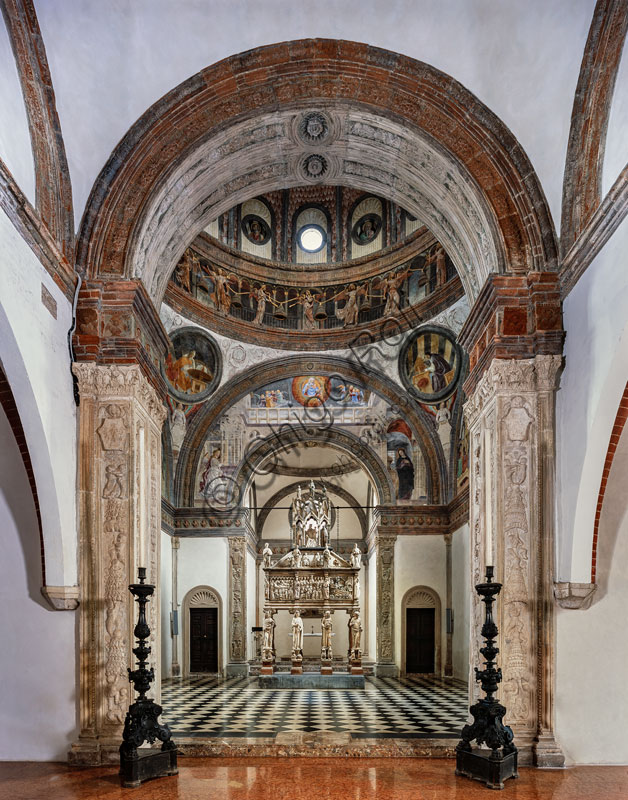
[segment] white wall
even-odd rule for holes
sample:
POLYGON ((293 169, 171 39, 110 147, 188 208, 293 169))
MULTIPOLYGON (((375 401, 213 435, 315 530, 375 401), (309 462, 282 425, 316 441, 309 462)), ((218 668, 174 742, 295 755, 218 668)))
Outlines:
POLYGON ((402 661, 402 639, 401 635, 402 619, 402 601, 406 592, 415 586, 426 586, 437 592, 441 602, 441 666, 444 666, 446 620, 445 616, 446 600, 446 555, 445 544, 442 536, 424 535, 426 536, 399 536, 396 541, 394 562, 395 582, 395 609, 394 613, 395 635, 395 660, 400 669, 402 661))
POLYGON ((0 17, 0 155, 28 200, 34 205, 35 201, 35 177, 30 135, 23 97, 16 64, 7 30, 2 15, 0 17))
POLYGON ((171 622, 172 600, 172 538, 161 530, 160 542, 161 546, 160 575, 161 623, 161 678, 170 677, 172 664, 172 631, 171 622))
MULTIPOLYGON (((186 594, 198 585, 208 585, 218 592, 222 600, 222 663, 218 665, 222 671, 228 660, 228 546, 226 538, 209 537, 205 538, 181 537, 178 559, 178 584, 179 602, 182 606, 186 594)), ((185 660, 182 650, 183 628, 184 620, 180 618, 180 645, 179 662, 183 671, 185 660)))
POLYGON ((469 660, 470 620, 471 582, 470 543, 470 532, 469 525, 465 524, 453 534, 452 543, 452 605, 454 613, 454 629, 452 647, 454 677, 468 682, 470 669, 469 660))
POLYGON ((11 385, 29 447, 41 508, 46 549, 46 581, 50 586, 77 585, 76 494, 76 409, 74 405, 67 336, 71 323, 71 306, 4 213, 0 209, 0 361, 11 385), (42 283, 57 302, 57 317, 56 321, 42 303, 42 283))
POLYGON ((557 396, 558 508, 557 533, 557 580, 590 581, 592 535, 597 499, 604 462, 614 420, 628 376, 628 220, 625 220, 564 301, 563 311, 566 334, 565 349, 565 366, 557 396))
POLYGON ((72 176, 75 211, 79 221, 92 185, 110 153, 134 121, 155 101, 188 77, 230 55, 273 42, 312 37, 338 38, 368 43, 425 61, 453 76, 471 90, 510 127, 527 152, 543 184, 555 218, 559 219, 562 177, 574 93, 595 0, 503 0, 499 3, 482 0, 450 0, 444 4, 425 0, 364 0, 360 3, 320 0, 313 15, 309 4, 275 0, 262 4, 246 0, 215 0, 210 4, 189 0, 118 0, 113 5, 94 0, 37 0, 37 11, 47 52, 72 176))
POLYGON ((628 635, 626 631, 626 610, 628 603, 628 499, 626 491, 626 477, 628 473, 628 431, 624 429, 609 476, 600 522, 598 553, 598 568, 601 577, 598 592, 590 609, 583 611, 557 609, 557 695, 556 699, 557 735, 569 763, 628 763, 628 741, 624 735, 625 721, 628 716, 628 694, 626 690, 628 655, 628 635))
POLYGON ((65 760, 71 743, 76 738, 75 682, 77 675, 74 611, 52 611, 40 594, 41 580, 40 542, 35 508, 29 483, 19 450, 6 416, 0 406, 0 528, 2 539, 2 555, 0 559, 0 673, 2 683, 0 709, 0 760, 65 760))

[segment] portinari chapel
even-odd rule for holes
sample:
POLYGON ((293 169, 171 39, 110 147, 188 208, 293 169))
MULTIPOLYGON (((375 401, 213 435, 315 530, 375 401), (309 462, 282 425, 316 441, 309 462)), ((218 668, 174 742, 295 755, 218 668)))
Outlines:
POLYGON ((376 798, 481 797, 489 790, 455 771, 461 733, 484 690, 474 669, 487 669, 487 605, 475 588, 492 568, 501 589, 493 606, 499 699, 518 752, 519 778, 504 785, 519 798, 628 797, 628 431, 628 56, 622 59, 628 21, 628 0, 374 0, 310 3, 300 0, 0 0, 0 760, 0 777, 12 798, 83 797, 376 798), (150 690, 176 745, 179 772, 136 790, 119 788, 120 743, 136 688, 127 671, 139 669, 136 650, 149 648, 150 690), (128 586, 154 587, 146 605, 147 639, 138 649, 138 605, 128 586))

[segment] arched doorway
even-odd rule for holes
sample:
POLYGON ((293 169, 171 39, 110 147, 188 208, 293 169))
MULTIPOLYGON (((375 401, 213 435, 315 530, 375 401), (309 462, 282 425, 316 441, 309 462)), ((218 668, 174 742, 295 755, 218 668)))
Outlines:
POLYGON ((201 673, 218 674, 222 671, 222 599, 217 591, 209 586, 197 586, 187 593, 183 602, 183 677, 201 673))
POLYGON ((401 604, 402 646, 402 674, 431 674, 442 675, 441 647, 442 634, 441 629, 441 601, 437 592, 426 586, 415 586, 405 594, 401 604))

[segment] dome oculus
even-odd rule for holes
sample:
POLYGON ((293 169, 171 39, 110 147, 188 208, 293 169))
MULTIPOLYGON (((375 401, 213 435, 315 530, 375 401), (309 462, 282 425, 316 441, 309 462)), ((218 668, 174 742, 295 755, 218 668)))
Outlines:
POLYGON ((309 224, 302 227, 298 233, 298 243, 302 250, 311 253, 319 252, 326 245, 326 236, 324 231, 319 225, 309 224))

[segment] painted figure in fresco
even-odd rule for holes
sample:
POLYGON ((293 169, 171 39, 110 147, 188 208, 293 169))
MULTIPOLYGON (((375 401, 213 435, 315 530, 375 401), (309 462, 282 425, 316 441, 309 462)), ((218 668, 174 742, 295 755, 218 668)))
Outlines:
POLYGON ((217 499, 225 487, 225 478, 223 468, 221 461, 221 448, 216 448, 212 451, 212 455, 207 460, 201 478, 199 488, 202 495, 207 499, 217 499))
POLYGON ((299 300, 303 308, 303 327, 307 330, 314 330, 319 328, 319 323, 314 317, 314 308, 315 298, 311 291, 308 289, 300 295, 299 300))
POLYGON ((258 220, 253 219, 249 224, 248 229, 249 238, 254 242, 258 243, 262 242, 265 238, 265 234, 261 224, 258 220))
POLYGON ((307 398, 320 398, 322 394, 322 390, 320 385, 314 377, 310 376, 307 380, 303 385, 302 390, 302 394, 307 398))
POLYGON ((446 255, 443 247, 439 245, 435 251, 436 269, 436 280, 437 286, 443 286, 447 281, 447 274, 446 255))
POLYGON ((399 289, 403 282, 410 275, 411 271, 409 268, 399 272, 391 273, 378 279, 374 284, 374 288, 379 288, 383 290, 383 295, 386 299, 383 315, 388 316, 396 314, 400 310, 401 304, 401 299, 399 289))
POLYGON ((229 280, 225 273, 219 269, 212 271, 205 267, 204 270, 210 277, 214 285, 214 291, 210 297, 217 309, 221 312, 226 315, 230 313, 232 299, 229 284, 229 280))
POLYGON ((267 286, 264 285, 259 287, 253 287, 250 293, 252 297, 256 300, 257 304, 256 314, 252 324, 260 325, 263 324, 263 318, 265 313, 267 302, 276 305, 268 292, 267 286))
POLYGON ((369 217, 363 222, 357 237, 360 243, 367 243, 374 239, 376 235, 375 226, 373 222, 369 217))
POLYGON ((174 452, 179 452, 185 437, 186 429, 186 417, 183 408, 183 404, 175 402, 172 410, 170 419, 172 448, 174 452))
POLYGON ((442 391, 447 386, 446 373, 451 370, 451 366, 447 360, 441 355, 437 353, 432 353, 428 350, 425 350, 424 363, 426 369, 430 375, 432 390, 435 393, 442 391))
POLYGON ((408 455, 405 447, 399 447, 397 450, 397 456, 395 464, 395 468, 398 476, 398 499, 405 500, 411 499, 412 494, 414 487, 414 474, 415 476, 414 466, 408 455))
POLYGON ((195 351, 190 351, 174 361, 171 354, 167 352, 166 359, 166 374, 172 386, 180 392, 187 393, 192 390, 192 379, 189 374, 189 370, 195 366, 195 351))
POLYGON ((331 300, 346 300, 344 307, 336 309, 336 317, 344 322, 344 327, 352 326, 357 324, 359 312, 358 298, 365 295, 367 290, 367 285, 363 284, 359 286, 355 284, 351 284, 339 293, 331 300))
POLYGON ((180 286, 189 293, 192 293, 191 282, 191 275, 194 262, 198 263, 198 260, 191 255, 189 250, 186 250, 182 258, 175 269, 175 277, 180 286))

